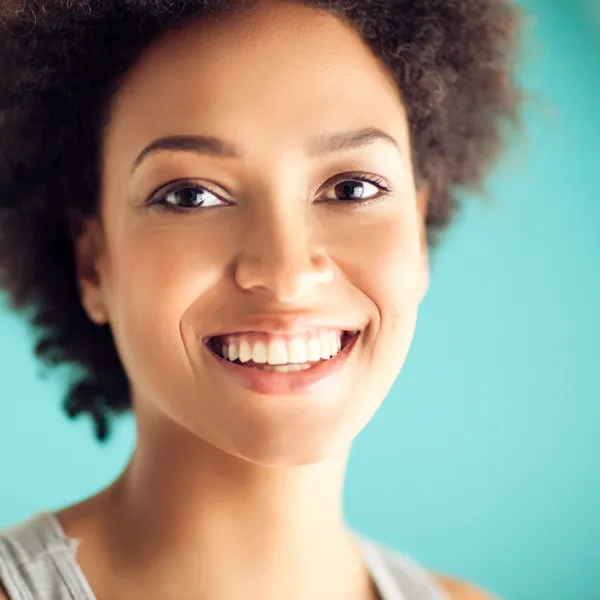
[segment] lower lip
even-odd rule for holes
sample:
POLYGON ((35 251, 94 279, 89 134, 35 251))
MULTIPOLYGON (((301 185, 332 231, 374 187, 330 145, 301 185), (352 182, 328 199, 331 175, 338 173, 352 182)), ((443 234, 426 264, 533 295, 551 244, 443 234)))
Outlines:
POLYGON ((318 387, 330 383, 341 371, 355 346, 360 334, 352 339, 348 345, 335 356, 303 371, 288 373, 282 373, 267 371, 257 367, 245 367, 239 364, 232 362, 221 357, 208 348, 205 349, 225 371, 244 387, 255 392, 268 395, 279 394, 299 394, 311 392, 318 387))

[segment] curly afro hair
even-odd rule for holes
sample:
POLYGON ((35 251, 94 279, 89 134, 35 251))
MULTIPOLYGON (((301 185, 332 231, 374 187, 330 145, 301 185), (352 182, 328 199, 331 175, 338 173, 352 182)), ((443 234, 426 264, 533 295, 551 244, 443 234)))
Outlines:
MULTIPOLYGON (((101 132, 108 116, 110 101, 126 74, 149 44, 166 31, 214 12, 243 8, 245 0, 6 0, 0 11, 0 247, 0 287, 7 291, 11 309, 26 311, 37 333, 36 354, 46 366, 67 365, 75 369, 64 403, 69 417, 87 413, 94 421, 98 440, 107 438, 111 417, 130 408, 130 389, 109 326, 98 327, 89 320, 80 302, 69 219, 72 210, 93 216, 98 209, 101 132)), ((310 0, 312 6, 332 12, 355 29, 394 76, 407 108, 416 178, 428 186, 430 196, 426 220, 429 245, 436 245, 437 235, 451 220, 457 207, 457 194, 464 189, 480 189, 486 170, 502 149, 503 123, 517 123, 520 94, 511 72, 517 55, 520 13, 510 0, 310 0)))

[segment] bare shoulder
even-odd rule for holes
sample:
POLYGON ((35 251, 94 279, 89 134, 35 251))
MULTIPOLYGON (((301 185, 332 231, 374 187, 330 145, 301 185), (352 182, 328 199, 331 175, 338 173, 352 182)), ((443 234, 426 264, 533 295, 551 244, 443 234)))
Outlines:
POLYGON ((437 575, 435 578, 437 582, 444 590, 448 595, 451 600, 500 600, 489 593, 466 582, 458 580, 445 576, 437 575))
POLYGON ((10 600, 4 587, 3 586, 1 580, 0 582, 0 600, 10 600))

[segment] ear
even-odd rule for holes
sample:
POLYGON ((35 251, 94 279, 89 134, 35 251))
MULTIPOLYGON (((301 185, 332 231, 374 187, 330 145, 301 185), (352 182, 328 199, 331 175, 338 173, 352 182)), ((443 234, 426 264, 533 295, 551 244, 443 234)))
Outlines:
POLYGON ((423 301, 429 288, 430 280, 429 246, 428 248, 426 223, 429 199, 429 187, 424 183, 420 183, 417 190, 417 209, 420 228, 421 271, 420 292, 420 301, 423 301))
POLYGON ((104 293, 98 267, 103 247, 103 239, 101 225, 97 217, 88 217, 76 210, 70 210, 67 216, 70 235, 73 244, 76 276, 82 304, 89 318, 97 325, 104 325, 108 323, 108 314, 104 298, 104 293))

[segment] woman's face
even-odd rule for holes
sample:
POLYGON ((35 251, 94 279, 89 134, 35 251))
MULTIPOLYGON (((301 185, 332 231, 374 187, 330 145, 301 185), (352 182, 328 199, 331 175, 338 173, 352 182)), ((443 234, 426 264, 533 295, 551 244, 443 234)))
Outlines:
POLYGON ((394 84, 354 32, 331 15, 300 4, 261 1, 252 12, 229 13, 170 34, 147 50, 119 90, 105 134, 102 171, 101 226, 82 237, 81 248, 98 232, 96 251, 90 254, 98 278, 81 278, 85 306, 103 307, 93 318, 110 322, 121 358, 131 382, 134 405, 141 422, 181 433, 186 430, 224 451, 263 465, 297 465, 319 461, 346 449, 380 404, 398 374, 412 340, 418 307, 427 287, 428 273, 421 206, 413 178, 406 118, 394 84))

